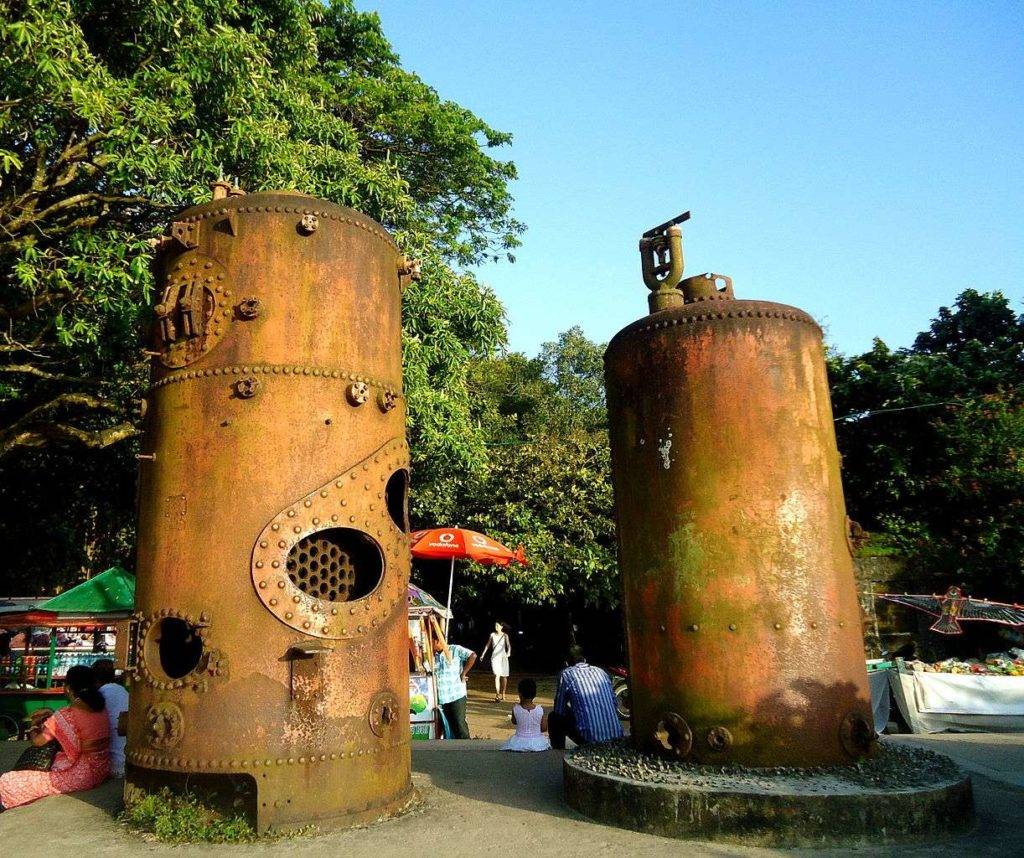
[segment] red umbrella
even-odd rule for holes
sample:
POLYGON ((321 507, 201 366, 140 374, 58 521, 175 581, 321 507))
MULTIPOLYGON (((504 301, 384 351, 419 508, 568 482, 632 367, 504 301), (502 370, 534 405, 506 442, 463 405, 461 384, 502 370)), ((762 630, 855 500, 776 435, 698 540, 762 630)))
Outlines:
MULTIPOLYGON (((414 532, 411 536, 411 552, 413 557, 428 559, 450 559, 451 563, 447 608, 450 613, 454 574, 455 559, 470 559, 485 565, 507 566, 514 561, 527 566, 524 548, 522 543, 513 551, 500 543, 478 532, 461 528, 433 528, 414 532)), ((446 632, 449 619, 445 618, 446 632)))

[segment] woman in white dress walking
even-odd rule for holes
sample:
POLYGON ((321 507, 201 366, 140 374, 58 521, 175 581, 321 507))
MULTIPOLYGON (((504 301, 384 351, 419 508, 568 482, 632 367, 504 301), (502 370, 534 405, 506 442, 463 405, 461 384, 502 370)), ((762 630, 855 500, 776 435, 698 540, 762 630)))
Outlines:
POLYGON ((516 726, 516 733, 503 745, 502 750, 513 751, 545 751, 551 747, 547 733, 547 717, 542 706, 535 703, 536 683, 533 679, 522 679, 518 685, 520 702, 513 706, 512 719, 516 726))
POLYGON ((495 630, 490 636, 481 654, 481 661, 490 649, 491 655, 491 666, 495 679, 495 702, 504 701, 509 673, 509 660, 511 653, 510 639, 507 625, 499 621, 495 623, 495 630))

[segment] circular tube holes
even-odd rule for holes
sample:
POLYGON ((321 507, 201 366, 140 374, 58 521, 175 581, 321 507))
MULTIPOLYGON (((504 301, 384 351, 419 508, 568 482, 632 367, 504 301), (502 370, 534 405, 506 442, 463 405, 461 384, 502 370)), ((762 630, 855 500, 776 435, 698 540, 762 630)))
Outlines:
POLYGON ((383 556, 377 543, 362 531, 346 528, 330 528, 313 533, 299 541, 290 551, 286 565, 288 576, 294 585, 308 596, 327 602, 345 602, 363 598, 375 589, 383 576, 383 556))

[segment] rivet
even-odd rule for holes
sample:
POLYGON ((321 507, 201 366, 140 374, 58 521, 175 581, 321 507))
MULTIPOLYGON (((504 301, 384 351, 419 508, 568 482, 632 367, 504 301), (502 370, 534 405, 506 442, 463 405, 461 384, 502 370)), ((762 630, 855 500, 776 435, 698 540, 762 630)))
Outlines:
POLYGON ((293 615, 291 612, 286 612, 285 615, 286 619, 292 619, 293 615))
POLYGON ((259 583, 259 588, 261 589, 265 589, 267 585, 265 580, 261 580, 259 583))
POLYGON ((268 543, 266 540, 262 540, 259 544, 261 548, 266 548, 268 547, 268 543))
POLYGON ((305 621, 303 624, 303 628, 307 628, 306 629, 310 628, 310 624, 311 625, 309 621, 305 621))
POLYGON ((817 622, 811 622, 811 624, 810 624, 812 629, 816 629, 818 625, 817 622))
POLYGON ((699 625, 697 624, 692 624, 688 627, 690 631, 695 632, 699 630, 699 625))
POLYGON ((331 519, 333 522, 337 522, 339 517, 337 514, 333 514, 331 517, 331 519))
POLYGON ((346 499, 342 499, 340 503, 341 506, 347 506, 347 501, 346 499))
POLYGON ((312 501, 308 499, 304 501, 304 506, 308 508, 312 506, 312 501))
POLYGON ((332 608, 331 610, 331 614, 333 615, 337 615, 339 613, 338 612, 337 608, 332 608))
POLYGON ((736 631, 737 627, 738 626, 734 623, 730 623, 728 627, 730 631, 736 631))
POLYGON ((299 533, 300 533, 302 529, 301 526, 297 525, 293 527, 293 531, 298 534, 299 533))
POLYGON ((349 521, 353 523, 356 521, 356 517, 357 516, 353 515, 349 517, 349 521))
POLYGON ((782 624, 777 622, 773 625, 776 630, 780 630, 782 628, 782 624))
POLYGON ((313 525, 317 525, 320 523, 320 519, 318 517, 314 517, 312 520, 313 525))
POLYGON ((299 595, 294 595, 291 600, 295 603, 299 603, 300 599, 299 595))
POLYGON ((280 562, 276 560, 274 560, 271 564, 273 568, 279 568, 280 566, 280 562))
POLYGON ((287 515, 289 517, 294 517, 296 514, 295 510, 291 509, 292 510, 288 510, 287 515))
POLYGON ((841 628, 845 626, 845 621, 841 621, 840 620, 839 625, 841 628))
POLYGON ((284 540, 279 540, 278 545, 278 547, 283 548, 287 547, 287 542, 284 540))
POLYGON ((328 492, 324 490, 323 489, 320 493, 321 498, 325 498, 328 496, 328 492))
POLYGON ((274 523, 272 526, 272 530, 274 531, 278 531, 280 529, 280 525, 278 523, 274 523))
POLYGON ((277 585, 278 587, 283 589, 286 586, 284 581, 280 580, 277 585))
POLYGON ((278 604, 278 600, 275 598, 270 598, 269 602, 271 606, 275 606, 278 604))

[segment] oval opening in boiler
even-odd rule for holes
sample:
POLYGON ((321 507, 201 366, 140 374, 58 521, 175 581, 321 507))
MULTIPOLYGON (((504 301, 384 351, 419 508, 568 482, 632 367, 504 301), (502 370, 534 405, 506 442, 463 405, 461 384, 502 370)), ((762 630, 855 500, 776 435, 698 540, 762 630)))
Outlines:
POLYGON ((409 472, 403 468, 393 473, 386 484, 385 495, 387 509, 392 520, 399 529, 407 533, 410 529, 408 513, 409 472))
POLYGON ((315 532, 303 538, 290 550, 286 566, 288 575, 293 584, 308 596, 327 602, 345 602, 363 598, 376 588, 383 576, 383 555, 376 541, 362 531, 346 528, 331 528, 315 532))

